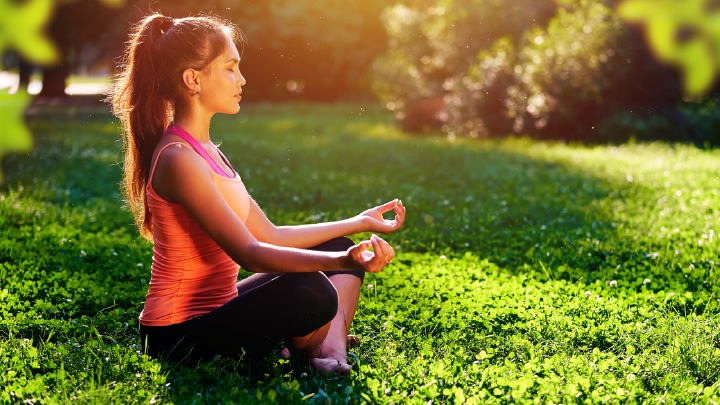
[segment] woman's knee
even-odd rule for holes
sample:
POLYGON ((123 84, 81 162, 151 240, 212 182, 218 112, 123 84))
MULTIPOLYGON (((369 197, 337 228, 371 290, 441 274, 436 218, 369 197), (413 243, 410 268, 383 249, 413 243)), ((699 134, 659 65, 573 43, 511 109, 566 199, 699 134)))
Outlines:
POLYGON ((293 281, 295 288, 294 300, 297 308, 301 308, 309 314, 314 315, 323 324, 332 320, 337 312, 338 306, 338 294, 336 289, 327 277, 323 274, 318 272, 314 273, 296 273, 293 281))

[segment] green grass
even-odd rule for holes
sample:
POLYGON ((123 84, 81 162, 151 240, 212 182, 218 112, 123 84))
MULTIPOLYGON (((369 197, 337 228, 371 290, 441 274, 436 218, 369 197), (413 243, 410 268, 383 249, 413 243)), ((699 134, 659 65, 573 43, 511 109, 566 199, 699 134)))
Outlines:
POLYGON ((117 124, 107 116, 73 120, 48 117, 31 122, 37 145, 30 156, 11 156, 2 163, 7 182, 0 191, 0 403, 126 403, 329 403, 606 403, 716 403, 720 368, 720 324, 717 274, 720 152, 664 143, 590 147, 516 139, 501 141, 472 141, 409 137, 393 129, 389 116, 372 105, 245 105, 239 115, 214 119, 212 133, 254 197, 275 224, 301 224, 353 216, 369 206, 398 197, 409 207, 405 228, 388 237, 399 256, 383 273, 367 276, 353 330, 364 340, 350 355, 356 371, 351 377, 324 376, 309 370, 299 375, 277 355, 257 364, 219 359, 190 368, 164 364, 140 356, 137 318, 150 280, 151 245, 139 239, 118 192, 121 171, 117 124))

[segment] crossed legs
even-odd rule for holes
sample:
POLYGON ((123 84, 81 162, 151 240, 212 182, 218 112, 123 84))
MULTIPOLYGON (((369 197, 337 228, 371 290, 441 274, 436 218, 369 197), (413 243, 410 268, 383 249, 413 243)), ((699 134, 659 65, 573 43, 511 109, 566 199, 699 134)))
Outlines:
MULTIPOLYGON (((315 331, 305 336, 286 339, 286 344, 294 350, 303 350, 310 358, 310 365, 315 369, 347 375, 351 371, 347 361, 347 345, 350 338, 348 334, 356 311, 364 275, 360 270, 351 271, 325 272, 337 292, 338 300, 338 309, 332 320, 315 331)), ((238 283, 238 290, 241 294, 277 278, 280 274, 257 274, 238 283)), ((346 238, 337 238, 310 249, 325 251, 343 251, 353 245, 352 241, 346 238)), ((289 355, 289 351, 284 351, 284 355, 289 355)))

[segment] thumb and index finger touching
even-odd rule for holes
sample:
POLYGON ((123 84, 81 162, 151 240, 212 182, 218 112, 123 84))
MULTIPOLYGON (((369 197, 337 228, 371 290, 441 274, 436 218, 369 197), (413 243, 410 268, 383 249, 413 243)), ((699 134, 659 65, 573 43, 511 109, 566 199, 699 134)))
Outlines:
POLYGON ((399 199, 395 199, 393 200, 377 207, 376 208, 379 212, 383 213, 392 210, 399 203, 399 199))

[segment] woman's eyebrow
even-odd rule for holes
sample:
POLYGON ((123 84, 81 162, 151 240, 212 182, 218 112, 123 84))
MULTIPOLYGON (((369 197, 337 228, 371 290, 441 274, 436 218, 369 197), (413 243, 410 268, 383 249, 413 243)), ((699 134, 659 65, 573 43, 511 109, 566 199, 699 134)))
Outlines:
POLYGON ((225 63, 239 63, 239 59, 235 58, 232 58, 230 59, 225 63))

